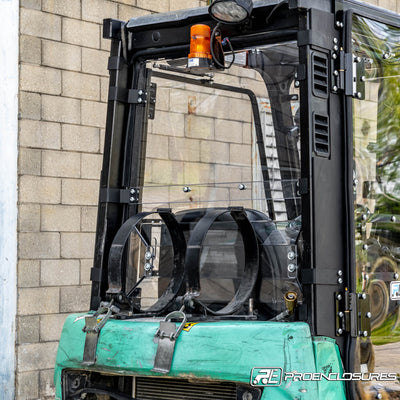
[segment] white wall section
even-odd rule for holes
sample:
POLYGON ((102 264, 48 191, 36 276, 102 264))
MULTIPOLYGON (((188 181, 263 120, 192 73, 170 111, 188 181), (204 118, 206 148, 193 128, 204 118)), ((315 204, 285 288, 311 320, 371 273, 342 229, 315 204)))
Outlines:
POLYGON ((0 397, 5 400, 14 399, 15 383, 15 333, 16 299, 17 253, 17 159, 18 127, 18 66, 19 0, 0 0, 0 13, 2 21, 0 25, 0 324, 1 340, 0 363, 0 397))

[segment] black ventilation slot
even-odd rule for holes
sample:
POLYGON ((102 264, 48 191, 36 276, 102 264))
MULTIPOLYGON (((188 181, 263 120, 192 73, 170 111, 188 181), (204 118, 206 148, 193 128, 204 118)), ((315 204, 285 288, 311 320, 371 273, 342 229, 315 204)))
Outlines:
POLYGON ((237 400, 237 393, 236 384, 229 382, 198 382, 181 379, 141 377, 136 377, 136 393, 135 398, 138 400, 220 400, 237 400))
POLYGON ((329 116, 325 115, 313 113, 313 127, 314 149, 315 153, 319 156, 324 157, 330 157, 330 146, 329 123, 329 116))
POLYGON ((312 64, 313 72, 312 70, 313 84, 313 91, 314 95, 320 97, 327 98, 328 94, 328 78, 329 74, 328 67, 328 59, 327 55, 320 53, 319 54, 313 53, 312 58, 312 64))

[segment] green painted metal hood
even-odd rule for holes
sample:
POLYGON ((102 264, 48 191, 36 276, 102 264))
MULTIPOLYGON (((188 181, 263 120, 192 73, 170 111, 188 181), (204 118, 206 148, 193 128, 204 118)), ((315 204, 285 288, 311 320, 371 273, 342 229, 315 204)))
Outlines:
MULTIPOLYGON (((169 377, 191 377, 242 382, 249 385, 252 367, 281 367, 283 371, 312 372, 323 372, 328 363, 333 372, 341 372, 340 361, 338 357, 337 347, 332 339, 313 341, 308 324, 299 322, 287 323, 252 321, 218 321, 197 323, 187 331, 182 331, 176 342, 175 350, 169 377), (317 363, 314 355, 318 356, 317 363)), ((61 399, 61 371, 66 368, 93 370, 123 374, 148 376, 163 375, 152 371, 158 343, 154 340, 160 320, 109 320, 102 329, 98 339, 96 364, 88 368, 82 362, 86 334, 82 330, 85 323, 83 318, 74 322, 79 315, 70 315, 65 322, 58 350, 55 374, 56 398, 61 399)), ((320 388, 317 382, 302 382, 288 381, 277 387, 265 387, 263 398, 284 399, 341 399, 342 385, 326 385, 320 388), (335 397, 326 396, 331 388, 335 397)))

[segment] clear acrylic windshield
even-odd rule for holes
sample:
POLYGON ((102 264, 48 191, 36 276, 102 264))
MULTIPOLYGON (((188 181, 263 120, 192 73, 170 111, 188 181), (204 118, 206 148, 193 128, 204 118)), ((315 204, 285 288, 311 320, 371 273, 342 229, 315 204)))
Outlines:
MULTIPOLYGON (((253 303, 259 308, 266 307, 272 317, 285 309, 283 295, 294 290, 301 302, 301 295, 297 281, 297 259, 296 242, 300 229, 300 197, 297 191, 297 183, 300 176, 299 104, 298 91, 295 87, 295 74, 298 61, 298 49, 296 43, 285 43, 236 54, 236 63, 229 69, 200 76, 175 72, 184 67, 188 60, 158 60, 147 64, 153 71, 152 82, 157 85, 155 117, 148 122, 147 137, 143 145, 143 169, 140 206, 140 211, 155 211, 160 208, 171 208, 184 228, 187 240, 196 222, 211 208, 243 207, 257 234, 261 250, 260 263, 263 276, 260 289, 253 303)), ((200 299, 209 306, 217 309, 233 297, 244 274, 244 252, 242 236, 232 218, 225 214, 212 225, 204 241, 200 263, 201 286, 200 299)), ((146 227, 155 256, 148 278, 141 283, 142 306, 150 306, 165 289, 171 275, 171 268, 161 266, 172 259, 171 241, 167 233, 161 238, 162 222, 155 214, 146 227)), ((132 266, 128 288, 146 274, 146 261, 142 254, 148 249, 139 240, 132 258, 139 261, 136 267, 132 266)))
MULTIPOLYGON (((372 337, 359 340, 356 357, 361 372, 400 373, 400 226, 400 59, 400 30, 378 22, 356 16, 353 21, 353 53, 363 59, 365 64, 365 100, 354 100, 354 195, 357 292, 370 295, 372 337)), ((385 398, 396 398, 400 392, 399 382, 366 382, 358 387, 361 398, 379 393, 385 398)))

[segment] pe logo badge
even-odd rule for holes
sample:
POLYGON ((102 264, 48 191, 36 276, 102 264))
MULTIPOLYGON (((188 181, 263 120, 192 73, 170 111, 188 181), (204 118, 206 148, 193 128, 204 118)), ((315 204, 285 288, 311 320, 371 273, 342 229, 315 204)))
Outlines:
POLYGON ((253 386, 280 386, 282 381, 283 370, 279 367, 254 367, 251 372, 250 384, 253 386))

